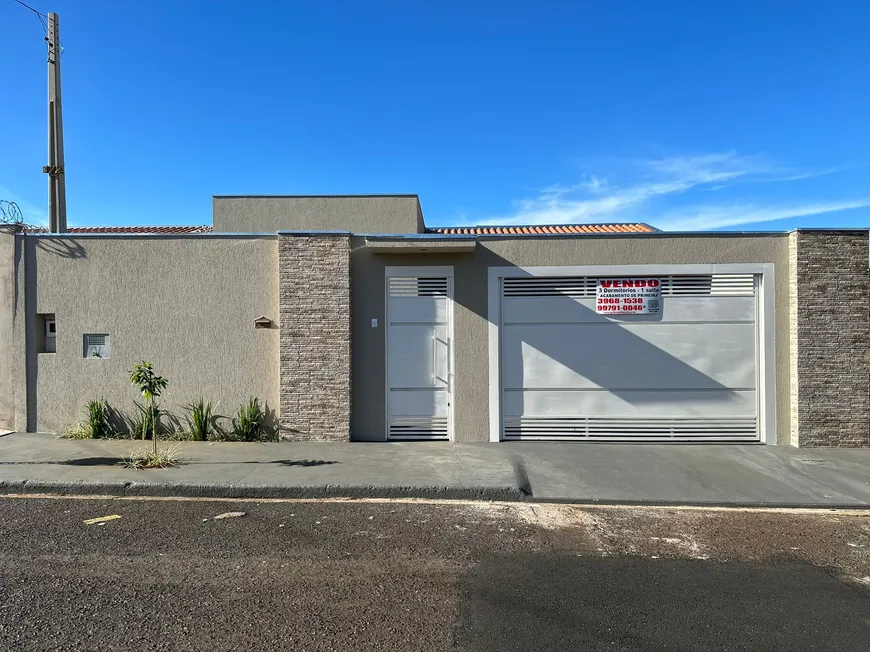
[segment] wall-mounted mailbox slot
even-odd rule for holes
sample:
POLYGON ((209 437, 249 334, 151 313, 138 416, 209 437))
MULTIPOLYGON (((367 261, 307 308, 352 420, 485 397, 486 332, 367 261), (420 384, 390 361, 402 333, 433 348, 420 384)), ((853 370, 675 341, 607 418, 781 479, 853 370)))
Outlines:
POLYGON ((55 314, 53 313, 36 314, 36 345, 38 353, 56 353, 56 348, 57 328, 55 314))

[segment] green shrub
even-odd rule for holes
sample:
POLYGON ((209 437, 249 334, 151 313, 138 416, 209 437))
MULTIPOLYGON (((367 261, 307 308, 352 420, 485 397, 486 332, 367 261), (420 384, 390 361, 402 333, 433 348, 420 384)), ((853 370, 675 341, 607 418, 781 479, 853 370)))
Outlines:
POLYGON ((232 420, 232 435, 234 440, 246 442, 273 440, 275 435, 274 429, 266 426, 267 414, 260 405, 257 397, 251 397, 247 404, 243 404, 238 410, 236 418, 232 420))
POLYGON ((96 439, 114 437, 116 434, 111 424, 111 420, 113 413, 105 399, 95 399, 88 402, 86 419, 67 428, 61 437, 73 439, 96 439))
POLYGON ((211 438, 216 429, 215 423, 217 416, 215 415, 212 403, 202 398, 200 398, 185 407, 189 414, 187 420, 188 426, 186 430, 191 440, 198 441, 205 441, 211 438))
POLYGON ((104 399, 90 400, 87 406, 88 415, 87 420, 87 426, 90 432, 90 438, 107 438, 114 435, 110 423, 110 419, 111 411, 107 403, 104 399))
MULTIPOLYGON (((142 404, 135 401, 136 413, 129 419, 129 429, 131 438, 136 439, 150 439, 154 430, 154 425, 155 411, 151 406, 142 404)), ((157 428, 160 427, 158 413, 157 418, 157 428)))

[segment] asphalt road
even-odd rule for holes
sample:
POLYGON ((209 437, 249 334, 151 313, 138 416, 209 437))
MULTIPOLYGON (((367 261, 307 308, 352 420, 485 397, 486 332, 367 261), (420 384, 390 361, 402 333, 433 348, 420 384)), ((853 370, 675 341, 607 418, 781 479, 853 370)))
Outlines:
POLYGON ((240 502, 22 498, 0 500, 0 650, 189 650, 257 652, 261 650, 463 650, 467 652, 525 650, 867 650, 870 639, 870 517, 861 515, 579 508, 548 506, 386 502, 240 502), (117 514, 122 518, 88 526, 84 519, 117 514), (243 510, 246 516, 214 520, 215 514, 243 510))

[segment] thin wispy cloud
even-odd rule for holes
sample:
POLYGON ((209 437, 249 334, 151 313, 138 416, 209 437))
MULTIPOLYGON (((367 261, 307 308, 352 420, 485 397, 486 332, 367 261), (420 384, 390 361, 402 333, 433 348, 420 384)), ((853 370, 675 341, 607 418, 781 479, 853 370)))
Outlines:
POLYGON ((743 205, 704 207, 684 211, 680 214, 673 214, 656 219, 654 224, 659 228, 670 231, 696 231, 767 222, 792 218, 814 216, 866 207, 870 206, 870 198, 860 200, 775 206, 765 206, 743 205))
POLYGON ((540 190, 533 196, 512 202, 513 211, 506 215, 494 216, 480 222, 484 224, 557 224, 562 223, 648 221, 664 229, 700 230, 827 213, 869 206, 870 200, 821 199, 803 203, 761 205, 751 201, 722 202, 713 192, 707 194, 708 200, 692 207, 675 209, 672 205, 695 197, 698 191, 723 191, 747 184, 794 182, 834 173, 841 169, 805 170, 782 166, 764 156, 739 154, 734 151, 621 162, 613 174, 586 173, 571 185, 554 185, 540 190))
POLYGON ((850 169, 846 166, 833 168, 816 170, 791 170, 787 168, 780 168, 775 172, 772 170, 767 174, 752 178, 739 178, 736 182, 732 183, 727 182, 720 185, 710 187, 709 190, 719 190, 732 187, 744 183, 769 183, 798 181, 817 178, 841 172, 850 169))
POLYGON ((828 169, 821 170, 797 172, 780 177, 771 178, 769 181, 794 181, 820 177, 836 173, 848 169, 844 167, 837 167, 828 169))

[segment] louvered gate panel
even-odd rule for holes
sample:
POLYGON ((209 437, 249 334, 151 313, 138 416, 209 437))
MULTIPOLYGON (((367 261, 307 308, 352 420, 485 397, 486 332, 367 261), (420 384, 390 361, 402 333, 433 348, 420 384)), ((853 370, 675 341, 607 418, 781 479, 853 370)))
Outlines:
POLYGON ((755 296, 756 286, 755 274, 720 274, 718 275, 675 276, 666 276, 661 278, 663 296, 701 297, 706 296, 755 296))
POLYGON ((391 276, 387 278, 388 378, 388 440, 449 440, 450 380, 450 278, 441 276, 391 276))
POLYGON ((529 440, 703 442, 758 442, 758 342, 757 305, 758 279, 754 274, 660 275, 663 305, 660 315, 619 315, 595 313, 597 277, 528 277, 503 279, 500 335, 503 438, 529 440))
MULTIPOLYGON (((663 296, 753 296, 755 292, 755 274, 719 274, 718 275, 666 276, 660 277, 663 296)), ((503 283, 503 297, 519 297, 568 296, 577 298, 596 297, 596 288, 599 281, 618 277, 525 277, 523 278, 504 278, 503 283)))
POLYGON ((751 442, 757 440, 757 423, 755 418, 720 418, 716 419, 690 418, 675 418, 665 419, 645 418, 633 419, 580 417, 576 418, 511 418, 504 420, 505 436, 509 439, 578 441, 589 440, 610 442, 629 441, 654 441, 683 442, 688 441, 751 442))
POLYGON ((389 297, 406 297, 446 296, 448 287, 447 278, 405 277, 389 277, 389 297))
POLYGON ((449 437, 448 422, 447 418, 436 418, 392 417, 390 421, 389 438, 396 440, 447 440, 449 437))
POLYGON ((598 279, 590 277, 535 277, 533 278, 506 278, 503 282, 503 291, 505 297, 522 297, 527 296, 531 297, 554 296, 589 297, 595 297, 598 279))

